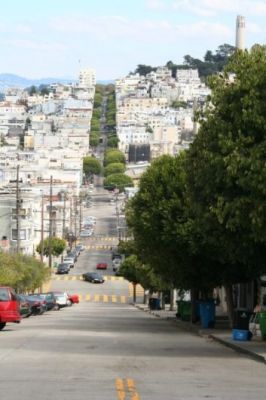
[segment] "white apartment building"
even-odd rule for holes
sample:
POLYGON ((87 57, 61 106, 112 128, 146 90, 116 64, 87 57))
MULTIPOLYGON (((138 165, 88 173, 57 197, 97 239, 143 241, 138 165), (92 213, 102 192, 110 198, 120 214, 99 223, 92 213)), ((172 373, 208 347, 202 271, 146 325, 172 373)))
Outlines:
POLYGON ((81 87, 86 88, 95 87, 96 83, 96 73, 94 69, 88 68, 83 68, 85 69, 81 69, 79 73, 79 81, 78 86, 81 87))

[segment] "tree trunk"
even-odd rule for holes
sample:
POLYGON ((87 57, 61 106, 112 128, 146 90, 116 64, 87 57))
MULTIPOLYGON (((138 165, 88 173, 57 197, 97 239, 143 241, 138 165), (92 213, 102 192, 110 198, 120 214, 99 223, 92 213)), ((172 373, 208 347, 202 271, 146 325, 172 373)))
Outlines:
POLYGON ((133 287, 133 302, 136 303, 136 283, 132 283, 133 287))
POLYGON ((197 306, 198 294, 198 290, 194 288, 192 288, 191 291, 191 322, 194 323, 198 322, 199 319, 197 313, 197 306))
POLYGON ((175 289, 171 289, 170 292, 170 311, 173 311, 175 308, 175 303, 174 305, 175 299, 175 289))
POLYGON ((233 290, 232 285, 225 285, 226 300, 227 306, 227 312, 229 320, 230 325, 231 329, 233 327, 234 319, 234 311, 233 294, 233 290))

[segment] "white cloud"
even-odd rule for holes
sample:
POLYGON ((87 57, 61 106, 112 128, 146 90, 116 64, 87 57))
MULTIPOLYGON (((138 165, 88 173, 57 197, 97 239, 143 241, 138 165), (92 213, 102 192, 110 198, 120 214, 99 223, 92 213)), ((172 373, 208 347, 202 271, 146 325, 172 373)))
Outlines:
POLYGON ((134 21, 117 16, 105 16, 92 19, 88 18, 58 18, 51 21, 52 27, 56 30, 67 32, 74 34, 95 35, 99 39, 111 38, 132 39, 139 40, 142 42, 153 42, 157 39, 159 42, 170 41, 175 41, 181 37, 188 38, 194 38, 199 39, 211 35, 218 38, 224 37, 224 41, 231 36, 231 30, 225 25, 218 23, 213 23, 201 21, 193 24, 187 24, 175 25, 166 20, 157 21, 151 20, 134 21))
POLYGON ((167 9, 167 7, 163 0, 147 0, 146 5, 147 8, 151 10, 160 11, 166 9, 167 9))
POLYGON ((23 39, 11 39, 4 42, 12 46, 26 49, 42 51, 62 51, 66 49, 66 46, 60 43, 50 42, 39 42, 31 40, 23 39))
POLYGON ((175 9, 194 13, 195 14, 208 17, 209 16, 220 15, 218 14, 222 12, 239 14, 249 16, 261 16, 266 15, 266 2, 261 0, 221 0, 174 0, 171 6, 175 9))

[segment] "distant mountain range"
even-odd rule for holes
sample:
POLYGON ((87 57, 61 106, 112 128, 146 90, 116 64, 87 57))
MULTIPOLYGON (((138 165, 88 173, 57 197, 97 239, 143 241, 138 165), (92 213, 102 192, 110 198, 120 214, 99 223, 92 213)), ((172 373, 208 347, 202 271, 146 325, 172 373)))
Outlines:
MULTIPOLYGON (((50 78, 34 79, 30 79, 19 76, 14 74, 4 73, 0 73, 0 92, 4 90, 9 87, 15 87, 24 88, 32 86, 47 85, 54 83, 60 83, 65 84, 75 82, 77 81, 73 79, 59 78, 50 78)), ((96 83, 99 83, 106 84, 114 82, 110 80, 106 80, 104 81, 100 81, 96 83)))

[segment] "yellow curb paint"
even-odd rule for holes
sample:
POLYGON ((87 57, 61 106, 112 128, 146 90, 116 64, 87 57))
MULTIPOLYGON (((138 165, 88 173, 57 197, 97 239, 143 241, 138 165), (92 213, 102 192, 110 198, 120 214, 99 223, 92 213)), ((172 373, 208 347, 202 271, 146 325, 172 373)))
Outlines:
POLYGON ((112 295, 112 302, 115 303, 117 302, 117 298, 116 295, 112 295))

